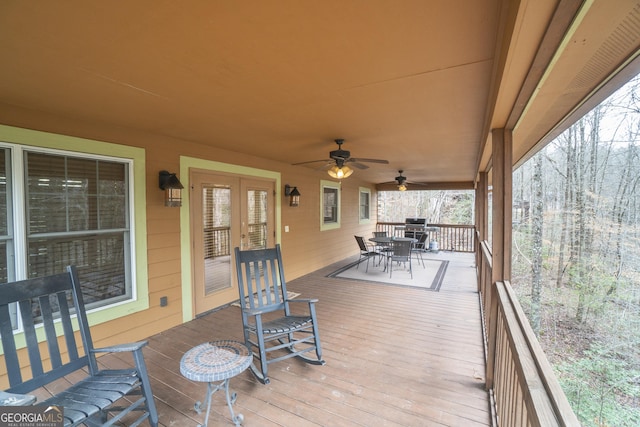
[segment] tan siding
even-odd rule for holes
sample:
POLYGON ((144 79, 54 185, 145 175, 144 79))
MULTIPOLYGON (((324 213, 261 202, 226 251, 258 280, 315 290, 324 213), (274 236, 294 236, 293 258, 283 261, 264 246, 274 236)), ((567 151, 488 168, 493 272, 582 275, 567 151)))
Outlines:
POLYGON ((153 281, 153 287, 154 291, 160 292, 164 292, 168 290, 176 290, 179 296, 180 291, 181 279, 180 275, 178 273, 174 273, 174 274, 162 276, 153 279, 149 281, 153 281))
MULTIPOLYGON (((180 271, 180 262, 179 258, 173 258, 166 261, 153 263, 149 263, 149 277, 152 278, 156 277, 160 277, 173 274, 177 271, 180 271)), ((149 290, 152 291, 152 289, 149 290)))
POLYGON ((149 250, 154 249, 160 248, 165 249, 169 247, 176 247, 176 245, 179 240, 179 232, 174 232, 172 233, 168 233, 160 234, 148 235, 147 240, 147 246, 149 250), (175 234, 175 236, 171 235, 175 234))
MULTIPOLYGON (((358 253, 358 249, 353 236, 359 234, 370 237, 375 227, 375 208, 371 222, 364 225, 359 225, 359 188, 367 184, 357 180, 356 173, 354 175, 342 182, 341 191, 341 228, 333 230, 320 231, 320 179, 327 179, 326 175, 303 180, 299 177, 288 181, 284 177, 282 182, 297 186, 302 195, 299 208, 292 208, 285 204, 289 200, 283 200, 282 219, 282 226, 289 225, 291 232, 282 234, 282 244, 284 261, 287 269, 287 275, 289 280, 293 279, 358 253)), ((375 205, 375 200, 372 200, 372 209, 375 205)))
POLYGON ((94 330, 94 340, 100 344, 137 340, 182 323, 181 308, 182 303, 181 232, 190 232, 180 229, 180 209, 164 207, 163 193, 158 186, 158 174, 161 169, 179 173, 180 157, 184 156, 257 168, 281 173, 281 183, 297 186, 302 195, 299 208, 288 207, 288 198, 282 197, 281 226, 289 225, 290 232, 280 234, 288 281, 358 253, 353 234, 370 236, 375 226, 375 190, 372 185, 372 216, 370 224, 360 225, 358 219, 359 187, 368 185, 358 180, 357 172, 342 183, 341 220, 342 227, 338 230, 320 231, 320 181, 329 178, 325 172, 282 163, 195 144, 189 141, 131 131, 70 122, 58 117, 44 117, 34 112, 25 112, 17 121, 28 128, 144 148, 146 167, 146 221, 148 252, 148 265, 141 265, 137 268, 148 268, 150 307, 146 310, 99 325, 94 330), (159 307, 160 296, 168 296, 168 307, 159 307))

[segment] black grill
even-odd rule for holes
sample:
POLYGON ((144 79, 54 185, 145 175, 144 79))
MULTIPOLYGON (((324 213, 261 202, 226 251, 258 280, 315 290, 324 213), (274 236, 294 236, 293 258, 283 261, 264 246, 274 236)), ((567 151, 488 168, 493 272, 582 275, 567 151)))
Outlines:
POLYGON ((405 218, 405 231, 404 233, 405 237, 412 238, 420 239, 421 235, 425 232, 426 222, 426 218, 405 218))

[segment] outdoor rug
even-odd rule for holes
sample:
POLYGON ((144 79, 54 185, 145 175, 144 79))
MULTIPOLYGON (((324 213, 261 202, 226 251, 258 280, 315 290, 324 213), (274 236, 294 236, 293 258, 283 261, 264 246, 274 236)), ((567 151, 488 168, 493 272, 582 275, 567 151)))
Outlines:
POLYGON ((448 265, 449 261, 445 260, 425 259, 424 260, 426 268, 424 267, 415 260, 412 262, 413 276, 413 280, 409 274, 408 264, 405 269, 402 264, 394 266, 392 277, 389 279, 389 271, 383 271, 383 266, 376 266, 371 259, 370 262, 368 272, 366 272, 366 260, 363 260, 358 268, 358 261, 354 262, 342 267, 328 275, 327 277, 383 283, 390 285, 416 287, 431 291, 439 291, 443 281, 448 265))

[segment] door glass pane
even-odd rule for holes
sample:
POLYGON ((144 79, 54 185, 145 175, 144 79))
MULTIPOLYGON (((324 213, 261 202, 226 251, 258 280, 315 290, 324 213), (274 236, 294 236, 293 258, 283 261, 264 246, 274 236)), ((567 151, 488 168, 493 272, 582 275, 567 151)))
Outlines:
POLYGON ((248 190, 247 194, 248 200, 248 246, 246 249, 252 250, 257 249, 263 249, 267 247, 267 191, 263 190, 248 190))
POLYGON ((202 195, 203 203, 204 261, 205 295, 230 287, 231 283, 230 248, 231 208, 231 191, 230 187, 204 186, 202 195))

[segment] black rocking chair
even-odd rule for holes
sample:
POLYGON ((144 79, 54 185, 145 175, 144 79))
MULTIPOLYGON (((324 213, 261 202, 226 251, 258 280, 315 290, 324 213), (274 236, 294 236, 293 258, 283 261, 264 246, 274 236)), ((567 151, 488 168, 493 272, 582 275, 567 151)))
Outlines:
MULTIPOLYGON (((97 426, 127 425, 136 426, 146 421, 153 427, 158 426, 158 415, 142 350, 147 341, 94 348, 77 271, 74 266, 68 266, 67 272, 9 283, 0 285, 0 335, 9 383, 9 388, 1 395, 12 397, 11 404, 28 405, 35 399, 24 402, 15 399, 16 393, 26 398, 33 395, 23 395, 42 387, 58 391, 54 395, 38 402, 41 406, 62 406, 64 418, 60 425, 71 427, 80 425, 97 426), (102 353, 126 353, 132 356, 135 366, 129 366, 118 369, 104 369, 99 363, 96 355, 102 353), (19 357, 19 341, 14 335, 13 322, 14 316, 23 319, 24 341, 29 358, 19 357), (74 332, 75 321, 79 327, 78 337, 74 332), (39 341, 39 331, 46 343, 39 341), (18 313, 12 314, 14 303, 18 313), (30 365, 30 369, 23 369, 22 365, 30 365)), ((41 425, 58 424, 58 422, 46 423, 41 425)), ((24 425, 18 422, 14 425, 24 425)))
POLYGON ((245 344, 253 351, 254 361, 251 366, 251 370, 258 380, 264 384, 269 384, 268 365, 292 357, 297 357, 307 363, 321 365, 326 364, 323 360, 315 309, 316 299, 288 299, 281 254, 280 246, 276 244, 275 248, 243 251, 235 247, 235 256, 245 344), (304 304, 308 307, 303 314, 293 314, 290 309, 291 303, 304 304), (307 356, 307 352, 315 352, 316 358, 307 356), (281 354, 268 357, 273 351, 281 354))

